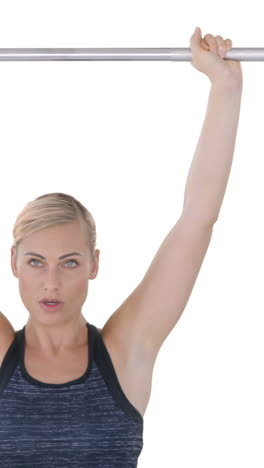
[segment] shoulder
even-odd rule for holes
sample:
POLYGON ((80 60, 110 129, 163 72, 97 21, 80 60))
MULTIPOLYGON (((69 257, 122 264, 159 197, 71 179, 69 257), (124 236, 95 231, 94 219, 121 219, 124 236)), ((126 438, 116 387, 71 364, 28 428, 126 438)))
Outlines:
POLYGON ((15 331, 8 319, 1 313, 0 314, 0 368, 1 366, 4 358, 7 352, 15 337, 15 331))

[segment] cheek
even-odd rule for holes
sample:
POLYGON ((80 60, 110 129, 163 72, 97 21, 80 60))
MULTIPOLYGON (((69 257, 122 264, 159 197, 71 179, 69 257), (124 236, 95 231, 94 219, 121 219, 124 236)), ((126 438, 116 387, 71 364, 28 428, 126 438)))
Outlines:
POLYGON ((89 281, 88 283, 87 276, 85 277, 79 278, 74 281, 70 284, 70 287, 67 286, 67 292, 65 289, 65 293, 67 297, 65 300, 69 299, 70 302, 74 303, 76 307, 82 307, 87 297, 88 293, 89 281))
POLYGON ((19 287, 26 289, 33 285, 34 281, 35 281, 36 277, 34 279, 34 275, 28 270, 22 267, 23 268, 18 269, 18 275, 19 287))
POLYGON ((35 290, 33 281, 28 279, 28 278, 23 275, 18 278, 18 284, 20 297, 25 307, 29 310, 29 308, 34 300, 35 300, 35 296, 34 292, 35 290))
POLYGON ((86 297, 88 292, 88 283, 87 277, 83 278, 80 278, 72 283, 71 288, 72 296, 76 297, 77 298, 79 297, 83 299, 83 297, 86 297))

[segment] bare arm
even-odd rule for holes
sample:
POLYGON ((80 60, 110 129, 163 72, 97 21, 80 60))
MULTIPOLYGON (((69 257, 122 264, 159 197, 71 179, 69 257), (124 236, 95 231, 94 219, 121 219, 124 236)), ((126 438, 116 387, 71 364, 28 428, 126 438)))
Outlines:
POLYGON ((9 321, 6 317, 1 311, 0 314, 0 367, 2 366, 2 362, 7 351, 9 347, 13 341, 15 337, 15 331, 13 327, 9 321))
POLYGON ((217 220, 225 193, 233 158, 236 137, 241 103, 242 85, 228 81, 224 80, 212 84, 204 123, 187 179, 184 197, 184 203, 183 212, 193 213, 194 217, 204 221, 210 225, 214 224, 217 220))
POLYGON ((1 312, 0 313, 0 335, 1 337, 1 332, 4 331, 6 333, 14 334, 15 332, 15 331, 12 325, 5 315, 1 312))

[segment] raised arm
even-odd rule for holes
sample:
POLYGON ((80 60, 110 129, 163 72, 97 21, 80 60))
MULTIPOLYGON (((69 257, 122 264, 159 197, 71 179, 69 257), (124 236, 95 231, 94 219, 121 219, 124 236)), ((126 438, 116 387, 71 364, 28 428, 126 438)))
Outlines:
POLYGON ((234 83, 223 80, 212 84, 208 104, 206 116, 187 179, 185 190, 183 212, 193 213, 194 217, 199 219, 210 225, 214 224, 217 221, 225 193, 233 160, 234 150, 238 124, 241 100, 241 87, 234 83))
POLYGON ((193 56, 192 65, 209 77, 212 84, 205 120, 186 183, 183 212, 180 218, 163 241, 143 279, 138 286, 111 317, 105 326, 103 334, 113 335, 114 341, 120 343, 119 351, 125 355, 138 357, 149 356, 148 361, 153 363, 162 344, 176 324, 186 306, 197 278, 210 243, 214 225, 218 217, 227 184, 232 162, 239 116, 242 86, 242 78, 240 62, 229 61, 229 64, 218 55, 221 45, 225 45, 225 51, 231 49, 232 40, 223 41, 221 36, 206 35, 204 40, 198 30, 191 38, 193 56))
POLYGON ((206 223, 213 224, 217 221, 229 178, 233 158, 238 125, 240 110, 243 82, 240 61, 224 61, 225 52, 231 49, 232 41, 228 38, 225 42, 222 37, 208 34, 201 41, 201 34, 197 32, 190 39, 193 55, 192 65, 200 71, 206 74, 212 83, 205 120, 186 182, 183 211, 191 212, 200 219, 204 219, 206 223), (224 51, 219 58, 222 46, 224 46, 224 51), (203 47, 211 50, 206 52, 203 47))

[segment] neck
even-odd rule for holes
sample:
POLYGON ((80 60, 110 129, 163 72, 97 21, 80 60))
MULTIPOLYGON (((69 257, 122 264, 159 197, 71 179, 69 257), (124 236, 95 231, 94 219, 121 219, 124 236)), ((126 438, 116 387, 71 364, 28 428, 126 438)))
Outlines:
POLYGON ((57 356, 66 352, 72 351, 87 345, 87 335, 88 335, 86 323, 87 323, 86 319, 82 315, 64 322, 49 324, 44 324, 37 321, 30 317, 25 327, 25 342, 28 348, 36 352, 51 356, 57 356))

